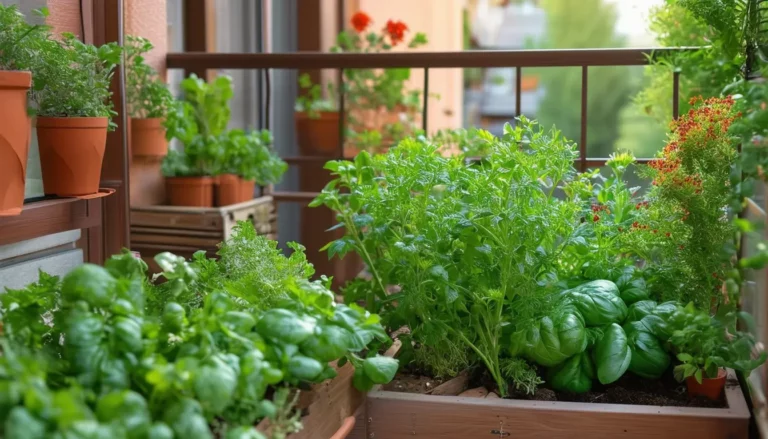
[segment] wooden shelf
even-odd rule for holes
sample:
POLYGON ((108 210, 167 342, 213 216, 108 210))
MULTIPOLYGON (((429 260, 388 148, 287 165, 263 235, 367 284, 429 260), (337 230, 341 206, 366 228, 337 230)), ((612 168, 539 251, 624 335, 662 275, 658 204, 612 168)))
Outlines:
POLYGON ((5 217, 0 217, 0 245, 5 245, 65 231, 80 229, 88 229, 101 226, 102 217, 101 212, 102 199, 83 200, 75 198, 61 198, 36 202, 25 205, 21 214, 17 216, 5 217))

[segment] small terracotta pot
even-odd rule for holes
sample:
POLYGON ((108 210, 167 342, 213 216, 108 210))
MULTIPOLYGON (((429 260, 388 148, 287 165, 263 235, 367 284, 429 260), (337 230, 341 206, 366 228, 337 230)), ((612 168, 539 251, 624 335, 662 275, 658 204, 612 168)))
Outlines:
POLYGON ((213 207, 213 179, 210 177, 170 177, 166 178, 167 190, 170 204, 174 206, 199 207, 213 207))
POLYGON ((227 206, 241 202, 241 188, 242 186, 240 177, 234 174, 225 174, 218 176, 216 186, 216 206, 227 206))
POLYGON ((722 395, 726 381, 727 374, 724 369, 719 369, 717 378, 703 378, 701 384, 696 381, 695 377, 688 377, 686 380, 688 395, 691 397, 701 396, 709 398, 711 400, 719 400, 722 395))
POLYGON ((296 112, 295 117, 299 148, 303 155, 314 156, 337 156, 339 140, 339 112, 320 112, 318 118, 311 118, 304 112, 296 112))
POLYGON ((254 198, 255 188, 255 181, 251 180, 247 180, 240 178, 240 202, 244 202, 252 200, 254 198))
POLYGON ((60 196, 80 196, 98 193, 103 159, 106 145, 108 118, 104 117, 60 118, 38 117, 36 123, 44 189, 45 194, 52 194, 60 196))
POLYGON ((151 118, 147 119, 139 118, 132 118, 130 122, 131 142, 131 155, 136 156, 159 157, 166 156, 168 151, 168 142, 166 138, 166 131, 161 118, 151 118))
POLYGON ((30 119, 27 112, 27 92, 31 85, 31 73, 18 71, 0 71, 0 126, 0 216, 18 215, 22 212, 25 192, 25 183, 30 135, 30 119))

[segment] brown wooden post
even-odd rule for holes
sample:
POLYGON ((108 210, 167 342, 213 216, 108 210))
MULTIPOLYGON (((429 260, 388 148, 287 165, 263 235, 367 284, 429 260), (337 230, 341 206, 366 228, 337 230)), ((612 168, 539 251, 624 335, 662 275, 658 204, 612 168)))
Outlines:
MULTIPOLYGON (((123 247, 127 247, 130 241, 129 222, 129 161, 127 143, 128 120, 124 100, 125 82, 124 69, 122 65, 115 71, 111 86, 113 107, 117 114, 113 119, 118 128, 108 134, 104 160, 102 168, 101 183, 102 187, 115 189, 115 193, 103 199, 102 217, 103 249, 100 256, 106 257, 120 252, 123 247)), ((103 0, 93 2, 93 35, 96 46, 111 42, 123 45, 123 0, 103 0)), ((89 251, 89 255, 99 253, 89 251)))
MULTIPOLYGON (((184 52, 215 52, 215 6, 213 0, 184 0, 183 8, 184 24, 183 22, 184 48, 184 52)), ((199 77, 210 80, 214 72, 202 68, 200 69, 185 69, 185 77, 193 73, 199 77)))

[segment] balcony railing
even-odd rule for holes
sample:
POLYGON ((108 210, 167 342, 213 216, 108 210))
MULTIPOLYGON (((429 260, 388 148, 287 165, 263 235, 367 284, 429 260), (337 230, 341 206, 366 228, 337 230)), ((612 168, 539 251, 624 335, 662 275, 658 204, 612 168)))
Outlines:
MULTIPOLYGON (((515 101, 515 116, 521 116, 521 68, 581 67, 581 131, 579 145, 579 158, 577 166, 580 171, 585 171, 589 168, 605 165, 607 157, 587 157, 589 68, 604 66, 647 66, 652 60, 684 51, 702 50, 695 47, 676 48, 618 49, 526 50, 501 50, 483 51, 376 53, 369 54, 351 53, 270 53, 264 54, 242 53, 204 53, 196 52, 167 54, 167 67, 171 69, 181 69, 201 75, 210 69, 251 69, 260 70, 266 87, 265 112, 265 127, 270 128, 269 116, 271 108, 270 69, 314 70, 325 69, 338 69, 339 80, 343 80, 343 69, 418 68, 424 70, 423 96, 429 96, 429 70, 439 68, 516 68, 515 101)), ((289 164, 299 166, 304 164, 344 158, 344 111, 345 98, 340 92, 338 105, 340 116, 339 130, 340 136, 336 157, 311 157, 307 156, 283 157, 289 164)), ((292 202, 309 201, 318 194, 311 192, 275 192, 275 201, 292 202)), ((679 110, 679 71, 671 74, 673 117, 677 118, 679 110)), ((428 99, 424 99, 422 111, 422 128, 427 131, 428 99)))

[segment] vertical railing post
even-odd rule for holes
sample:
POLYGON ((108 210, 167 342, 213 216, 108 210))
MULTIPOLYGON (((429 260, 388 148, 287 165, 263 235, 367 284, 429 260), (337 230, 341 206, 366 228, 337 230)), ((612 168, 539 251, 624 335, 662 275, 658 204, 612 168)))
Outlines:
POLYGON ((522 115, 521 108, 521 98, 522 88, 521 84, 522 78, 522 67, 516 67, 515 82, 515 117, 519 117, 522 115))
POLYGON ((337 151, 338 159, 342 160, 344 159, 345 129, 345 107, 344 84, 344 69, 340 67, 338 77, 338 97, 339 101, 338 105, 339 115, 339 142, 337 151))
POLYGON ((584 65, 582 68, 582 79, 581 102, 581 127, 579 151, 580 151, 580 171, 584 173, 587 169, 587 143, 588 135, 587 137, 588 115, 588 66, 584 65))
POLYGON ((679 90, 680 72, 676 70, 673 74, 673 97, 672 95, 673 103, 672 109, 673 111, 673 119, 677 119, 679 116, 679 90))
POLYGON ((428 127, 428 110, 429 88, 429 68, 424 68, 424 86, 423 97, 422 120, 422 128, 426 137, 428 135, 427 131, 428 127))
POLYGON ((271 131, 271 79, 270 81, 271 72, 269 68, 260 70, 264 73, 265 103, 264 124, 264 128, 271 131))

